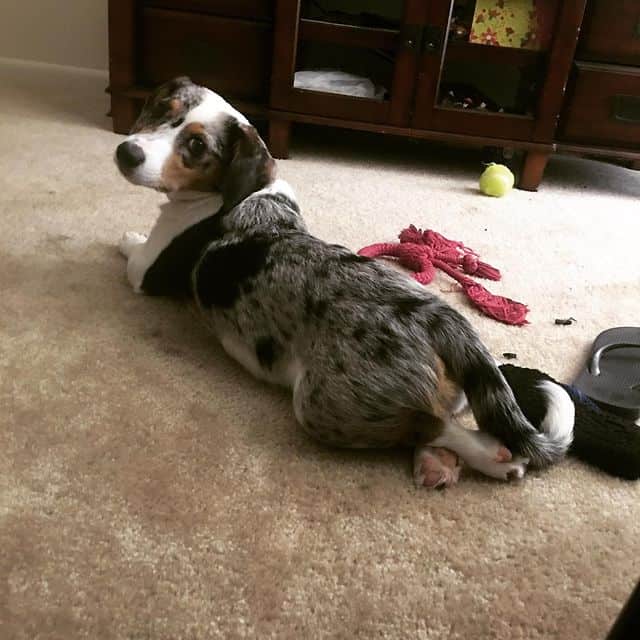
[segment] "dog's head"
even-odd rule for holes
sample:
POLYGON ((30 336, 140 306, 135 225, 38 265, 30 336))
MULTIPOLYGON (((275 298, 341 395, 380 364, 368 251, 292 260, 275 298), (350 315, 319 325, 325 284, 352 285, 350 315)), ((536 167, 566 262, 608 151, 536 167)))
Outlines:
POLYGON ((254 192, 271 183, 275 177, 275 162, 255 129, 244 116, 212 90, 193 84, 186 76, 173 80, 159 87, 147 101, 128 138, 118 146, 115 156, 116 163, 122 174, 132 183, 169 193, 188 191, 221 192, 226 207, 233 206, 254 192))

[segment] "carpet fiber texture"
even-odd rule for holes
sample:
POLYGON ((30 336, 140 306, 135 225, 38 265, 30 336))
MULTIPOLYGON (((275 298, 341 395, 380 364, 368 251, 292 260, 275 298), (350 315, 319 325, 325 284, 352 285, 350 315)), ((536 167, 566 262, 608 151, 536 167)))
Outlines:
MULTIPOLYGON (((117 173, 111 158, 120 137, 109 131, 103 75, 4 62, 0 65, 0 636, 5 639, 193 638, 602 639, 640 574, 640 484, 615 480, 572 460, 513 484, 502 484, 467 473, 450 491, 430 493, 413 488, 409 451, 351 452, 329 450, 309 440, 296 426, 287 394, 254 380, 224 354, 192 310, 175 302, 132 294, 116 244, 124 230, 149 230, 162 196, 127 184, 117 173)), ((280 175, 292 183, 313 233, 352 248, 390 239, 411 222, 463 241, 503 271, 504 279, 488 288, 531 305, 530 325, 510 328, 479 315, 445 277, 430 285, 472 320, 493 353, 515 352, 521 365, 541 368, 562 381, 572 381, 595 334, 611 326, 640 323, 640 174, 624 168, 575 158, 553 158, 540 193, 514 192, 502 200, 478 195, 479 157, 475 152, 313 129, 296 137, 291 160, 279 162, 280 175), (555 326, 555 317, 576 317, 572 326, 555 326)))

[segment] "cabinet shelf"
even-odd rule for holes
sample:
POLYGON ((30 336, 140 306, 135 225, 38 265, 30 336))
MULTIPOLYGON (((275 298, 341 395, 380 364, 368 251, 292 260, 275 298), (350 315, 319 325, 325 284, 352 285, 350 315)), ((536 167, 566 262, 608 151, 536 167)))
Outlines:
POLYGON ((338 44, 351 47, 360 48, 382 49, 392 51, 398 46, 399 30, 366 27, 302 18, 299 27, 299 39, 303 41, 309 41, 338 44))

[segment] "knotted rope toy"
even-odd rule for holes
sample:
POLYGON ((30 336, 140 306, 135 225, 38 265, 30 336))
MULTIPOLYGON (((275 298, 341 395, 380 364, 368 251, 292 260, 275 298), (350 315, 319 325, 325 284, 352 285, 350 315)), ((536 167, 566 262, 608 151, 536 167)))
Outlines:
POLYGON ((451 240, 432 230, 423 231, 412 225, 399 234, 400 243, 379 243, 362 248, 358 253, 363 256, 374 258, 379 257, 395 258, 400 265, 410 270, 414 278, 422 284, 428 284, 433 280, 437 268, 443 271, 458 282, 474 305, 486 315, 506 324, 515 325, 527 324, 526 315, 529 309, 526 305, 508 298, 491 294, 487 289, 469 277, 471 275, 496 281, 501 279, 500 271, 488 264, 481 261, 476 253, 461 242, 451 240))

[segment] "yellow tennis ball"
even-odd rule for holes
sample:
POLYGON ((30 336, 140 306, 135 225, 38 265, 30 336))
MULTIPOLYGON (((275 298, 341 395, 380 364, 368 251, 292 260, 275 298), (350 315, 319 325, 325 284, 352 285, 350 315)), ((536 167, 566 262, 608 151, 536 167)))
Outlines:
POLYGON ((490 163, 480 177, 479 185, 481 192, 487 195, 495 197, 501 197, 507 194, 513 188, 515 177, 508 167, 502 164, 490 163))

